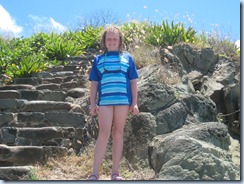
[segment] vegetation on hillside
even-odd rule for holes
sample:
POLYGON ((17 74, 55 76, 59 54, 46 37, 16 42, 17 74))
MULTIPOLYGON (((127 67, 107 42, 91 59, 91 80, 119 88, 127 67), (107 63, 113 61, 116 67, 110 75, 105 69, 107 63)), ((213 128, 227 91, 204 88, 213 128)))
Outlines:
MULTIPOLYGON (((28 38, 18 38, 6 39, 0 36, 0 74, 4 74, 11 78, 10 79, 19 77, 29 77, 33 74, 44 70, 49 67, 64 64, 66 59, 71 56, 84 55, 87 49, 94 49, 99 50, 99 46, 100 34, 104 27, 104 25, 97 26, 89 25, 77 31, 69 31, 59 34, 54 32, 49 34, 43 32, 35 34, 28 38)), ((118 26, 124 32, 126 49, 136 55, 142 54, 145 49, 150 50, 156 47, 171 46, 181 43, 188 43, 200 47, 211 47, 219 54, 228 58, 235 58, 236 61, 240 56, 240 52, 233 42, 225 38, 222 38, 218 35, 207 35, 203 33, 198 35, 196 30, 191 27, 186 28, 183 23, 178 23, 163 21, 159 24, 147 21, 130 21, 118 26)), ((142 62, 137 64, 139 68, 140 68, 148 64, 148 62, 142 62)))

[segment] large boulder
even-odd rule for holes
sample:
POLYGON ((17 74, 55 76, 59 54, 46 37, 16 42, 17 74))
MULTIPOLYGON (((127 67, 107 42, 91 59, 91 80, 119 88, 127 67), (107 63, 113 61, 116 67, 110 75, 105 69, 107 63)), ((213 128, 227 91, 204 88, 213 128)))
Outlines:
POLYGON ((140 71, 140 78, 138 82, 138 97, 139 101, 138 103, 140 111, 145 112, 152 112, 152 113, 168 106, 171 104, 175 103, 176 98, 175 96, 174 89, 165 84, 161 82, 160 81, 160 77, 159 79, 160 73, 156 72, 162 65, 152 65, 140 71))
POLYGON ((195 70, 199 71, 205 75, 209 72, 213 71, 215 66, 217 63, 219 58, 217 54, 215 54, 213 50, 209 48, 196 49, 192 48, 189 44, 182 44, 178 45, 173 48, 173 52, 180 60, 182 64, 189 74, 189 72, 195 70))
POLYGON ((232 156, 229 151, 230 137, 226 126, 220 123, 214 122, 209 122, 196 125, 187 125, 180 129, 168 134, 155 136, 149 147, 150 163, 158 176, 159 180, 236 180, 240 179, 240 169, 236 167, 232 160, 232 156))
POLYGON ((156 136, 156 130, 157 126, 155 117, 150 113, 141 112, 139 116, 136 116, 129 118, 128 122, 126 125, 124 132, 124 155, 133 166, 133 167, 138 168, 146 167, 149 168, 148 151, 148 147, 150 143, 154 136, 156 136))

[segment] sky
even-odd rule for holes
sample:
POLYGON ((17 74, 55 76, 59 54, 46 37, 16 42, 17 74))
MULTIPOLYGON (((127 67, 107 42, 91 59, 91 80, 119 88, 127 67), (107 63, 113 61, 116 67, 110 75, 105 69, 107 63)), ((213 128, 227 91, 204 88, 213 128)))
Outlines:
POLYGON ((232 41, 240 40, 240 0, 121 0, 119 1, 111 0, 30 0, 0 0, 0 35, 9 35, 17 37, 28 37, 41 31, 50 30, 61 33, 67 30, 73 30, 77 29, 80 22, 86 18, 90 17, 100 11, 109 12, 121 21, 126 21, 137 20, 141 21, 146 19, 154 22, 161 23, 162 20, 166 20, 171 23, 173 20, 174 23, 183 22, 186 28, 190 26, 194 28, 199 33, 203 31, 206 33, 220 32, 223 37, 229 37, 232 41))

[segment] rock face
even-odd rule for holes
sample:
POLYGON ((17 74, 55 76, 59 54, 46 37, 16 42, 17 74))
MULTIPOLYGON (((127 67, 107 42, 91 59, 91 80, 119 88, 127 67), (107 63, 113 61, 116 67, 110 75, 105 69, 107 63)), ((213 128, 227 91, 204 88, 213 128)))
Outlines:
POLYGON ((239 68, 238 64, 224 60, 216 55, 209 49, 195 50, 188 45, 180 45, 170 49, 161 49, 161 56, 162 64, 154 65, 149 66, 140 70, 140 79, 138 80, 139 102, 139 107, 141 114, 136 118, 128 118, 128 122, 125 130, 125 149, 124 154, 133 166, 137 168, 144 167, 153 168, 159 180, 240 180, 240 152, 229 148, 234 142, 230 135, 240 135, 240 130, 239 126, 240 118, 240 99, 239 68), (164 82, 166 76, 161 73, 163 67, 172 68, 172 71, 178 73, 179 80, 173 78, 166 81, 177 81, 170 85, 164 82), (226 114, 226 116, 221 115, 222 123, 218 119, 220 114, 226 114))
MULTIPOLYGON (((188 45, 184 44, 169 48, 163 48, 157 52, 161 55, 161 63, 148 66, 139 70, 140 77, 138 81, 138 103, 141 115, 135 116, 129 115, 124 133, 124 155, 133 168, 149 168, 154 170, 159 180, 240 180, 240 142, 232 136, 240 136, 240 68, 239 64, 218 56, 210 49, 195 49, 188 45)), ((69 65, 52 68, 45 72, 39 73, 30 78, 17 79, 11 84, 0 87, 0 178, 6 180, 18 180, 33 169, 35 163, 45 163, 49 157, 61 157, 72 152, 79 153, 91 136, 96 138, 97 132, 97 119, 89 117, 89 92, 86 88, 88 80, 87 72, 90 67, 90 62, 80 58, 72 57, 69 61, 69 65)))

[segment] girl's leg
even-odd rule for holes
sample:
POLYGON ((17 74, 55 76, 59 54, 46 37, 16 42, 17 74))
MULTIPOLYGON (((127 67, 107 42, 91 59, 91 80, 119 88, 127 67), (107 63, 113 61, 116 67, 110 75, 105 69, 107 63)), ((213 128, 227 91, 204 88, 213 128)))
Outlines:
POLYGON ((98 175, 100 166, 104 157, 106 151, 106 147, 110 136, 112 122, 113 120, 113 107, 111 106, 100 106, 99 109, 98 117, 99 125, 99 132, 95 147, 94 156, 93 174, 96 175, 98 175))
POLYGON ((123 134, 127 116, 129 110, 129 106, 114 106, 114 110, 112 134, 113 141, 112 148, 112 160, 113 164, 112 169, 112 173, 118 173, 119 167, 119 163, 122 156, 123 146, 123 134))

